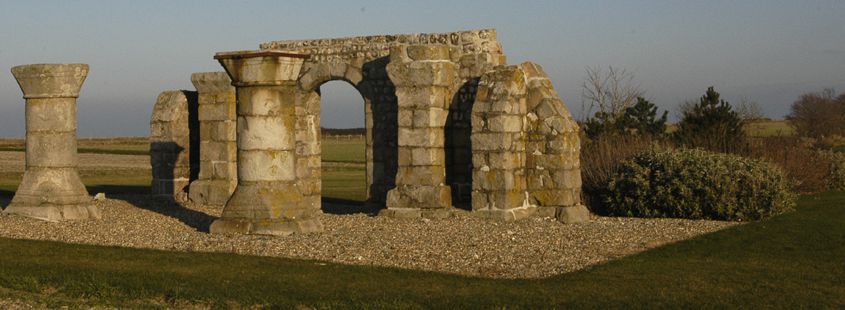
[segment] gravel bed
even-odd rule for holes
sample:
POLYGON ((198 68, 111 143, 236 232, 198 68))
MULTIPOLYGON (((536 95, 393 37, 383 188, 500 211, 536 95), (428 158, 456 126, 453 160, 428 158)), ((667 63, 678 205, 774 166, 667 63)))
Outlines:
MULTIPOLYGON (((449 219, 440 220, 387 218, 363 214, 343 215, 324 214, 320 217, 326 229, 323 233, 294 235, 283 237, 228 235, 212 235, 207 233, 209 224, 220 214, 219 208, 156 202, 143 195, 120 195, 96 203, 103 213, 103 220, 51 223, 10 215, 0 215, 0 236, 10 238, 52 240, 63 242, 186 251, 218 252, 311 259, 349 264, 387 266, 477 276, 501 278, 536 278, 574 271, 615 258, 633 254, 658 246, 736 225, 730 222, 669 219, 653 219, 594 217, 591 222, 579 224, 563 224, 547 218, 532 218, 514 222, 499 222, 476 218, 462 212, 449 219)), ((0 206, 8 205, 8 199, 0 199, 0 206)))

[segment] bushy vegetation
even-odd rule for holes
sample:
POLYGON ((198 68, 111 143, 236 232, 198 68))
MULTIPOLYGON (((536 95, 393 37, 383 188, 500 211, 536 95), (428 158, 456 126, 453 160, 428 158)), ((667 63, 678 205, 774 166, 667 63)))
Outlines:
POLYGON ((817 139, 830 139, 836 136, 840 137, 845 136, 845 94, 837 95, 831 88, 818 93, 807 93, 802 95, 791 107, 791 113, 786 117, 801 136, 817 139))
POLYGON ((698 149, 678 149, 674 150, 653 150, 639 154, 621 164, 617 174, 609 181, 605 204, 611 214, 624 216, 730 220, 758 220, 787 211, 793 207, 795 196, 790 193, 787 180, 780 168, 768 163, 734 155, 713 153, 698 149))

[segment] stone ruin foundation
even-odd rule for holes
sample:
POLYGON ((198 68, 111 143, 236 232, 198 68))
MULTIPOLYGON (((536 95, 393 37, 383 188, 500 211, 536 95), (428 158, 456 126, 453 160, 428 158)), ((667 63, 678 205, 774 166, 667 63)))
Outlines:
POLYGON ((11 70, 23 93, 26 101, 26 169, 21 182, 10 204, 3 212, 9 214, 15 214, 50 221, 86 219, 101 217, 78 174, 76 100, 90 68, 85 64, 34 64, 13 67, 11 70))
POLYGON ((224 206, 222 218, 212 224, 211 233, 224 232, 267 234, 320 231, 323 227, 314 216, 321 212, 320 85, 339 79, 353 85, 365 100, 367 203, 383 207, 380 216, 446 218, 456 207, 486 218, 513 221, 533 215, 554 216, 566 223, 586 220, 590 214, 581 203, 580 150, 578 127, 540 66, 530 62, 509 66, 492 29, 447 33, 373 36, 312 40, 277 41, 260 44, 260 50, 220 53, 215 56, 227 72, 196 73, 191 78, 198 92, 194 100, 188 91, 165 91, 156 103, 151 123, 152 163, 154 169, 153 194, 182 201, 188 199, 201 204, 224 206))

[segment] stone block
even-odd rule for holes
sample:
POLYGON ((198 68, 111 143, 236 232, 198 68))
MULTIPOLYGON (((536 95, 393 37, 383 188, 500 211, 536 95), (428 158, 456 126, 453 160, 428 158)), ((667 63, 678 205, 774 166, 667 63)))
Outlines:
POLYGON ((519 132, 523 131, 523 117, 519 115, 509 114, 504 114, 500 115, 492 116, 487 120, 487 129, 493 132, 519 132))
POLYGON ((411 158, 412 156, 411 164, 414 166, 429 166, 444 165, 445 161, 445 153, 443 148, 411 148, 411 158))
POLYGON ((295 150, 295 141, 293 124, 285 122, 276 117, 242 116, 238 116, 238 131, 240 134, 238 137, 238 148, 242 150, 263 150, 267 149, 284 150, 295 150))
POLYGON ((295 173, 294 169, 295 165, 293 151, 279 151, 275 150, 271 151, 257 151, 241 150, 239 153, 239 172, 238 176, 245 181, 274 181, 278 180, 291 181, 295 179, 295 173))
POLYGON ((443 184, 445 179, 445 167, 441 165, 439 166, 400 166, 396 175, 396 185, 427 185, 434 186, 443 184))
POLYGON ((412 123, 414 128, 423 128, 436 127, 441 128, 445 126, 448 115, 448 111, 441 108, 433 107, 429 109, 419 109, 413 111, 413 119, 412 123))
POLYGON ((447 186, 396 185, 397 187, 389 191, 387 197, 387 207, 391 209, 404 209, 409 208, 422 209, 451 208, 451 189, 447 186))
POLYGON ((579 223, 586 222, 590 220, 590 212, 585 206, 581 205, 572 206, 562 207, 558 208, 557 218, 560 222, 568 224, 575 223, 579 223))
POLYGON ((450 60, 449 51, 448 46, 444 45, 411 45, 413 46, 408 46, 407 51, 408 58, 418 61, 423 60, 450 60))

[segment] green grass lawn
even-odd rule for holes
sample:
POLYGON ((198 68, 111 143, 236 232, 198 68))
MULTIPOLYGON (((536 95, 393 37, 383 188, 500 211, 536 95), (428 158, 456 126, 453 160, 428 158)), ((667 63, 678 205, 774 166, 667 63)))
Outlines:
POLYGON ((323 137, 321 141, 322 159, 323 161, 336 162, 359 163, 365 163, 365 142, 363 137, 350 139, 346 138, 323 137))
POLYGON ((288 308, 304 305, 326 308, 564 308, 571 307, 608 308, 736 308, 835 308, 845 306, 845 192, 802 197, 796 211, 764 221, 751 223, 602 264, 586 270, 545 279, 527 280, 484 279, 398 269, 343 265, 313 261, 207 253, 190 253, 65 244, 53 242, 0 239, 0 288, 0 297, 47 301, 52 306, 112 305, 117 307, 140 306, 168 306, 170 302, 185 301, 215 306, 260 305, 288 308))

